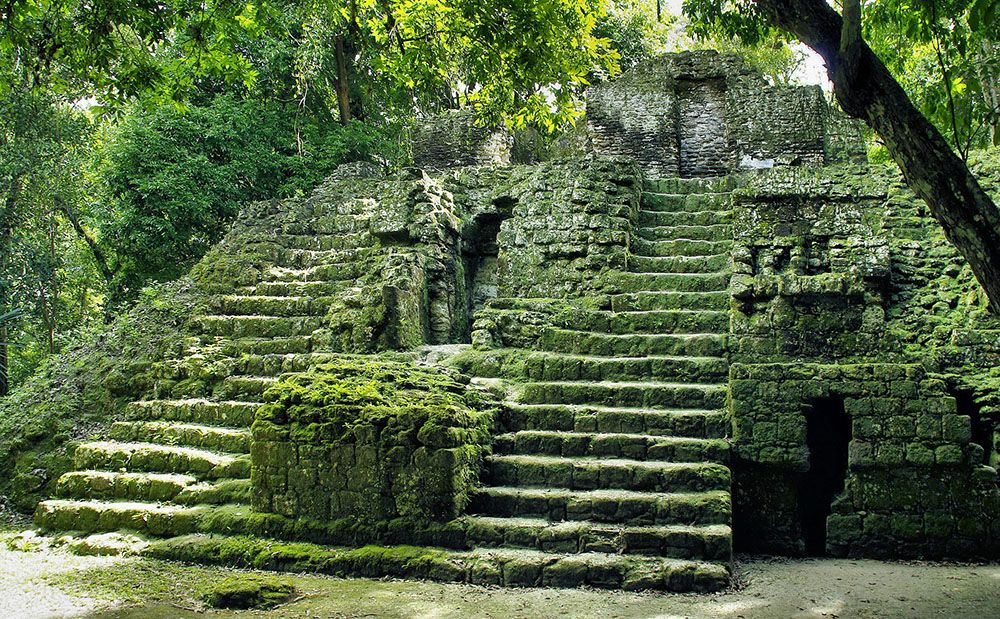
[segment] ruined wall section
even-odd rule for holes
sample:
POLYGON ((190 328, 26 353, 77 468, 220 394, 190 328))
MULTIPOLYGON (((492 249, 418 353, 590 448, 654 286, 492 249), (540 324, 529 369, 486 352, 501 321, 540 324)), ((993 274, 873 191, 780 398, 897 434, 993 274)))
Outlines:
POLYGON ((472 111, 467 109, 450 111, 421 120, 412 127, 410 139, 414 165, 427 170, 441 170, 449 168, 467 166, 503 166, 511 163, 511 153, 514 143, 513 135, 504 129, 478 124, 472 111))

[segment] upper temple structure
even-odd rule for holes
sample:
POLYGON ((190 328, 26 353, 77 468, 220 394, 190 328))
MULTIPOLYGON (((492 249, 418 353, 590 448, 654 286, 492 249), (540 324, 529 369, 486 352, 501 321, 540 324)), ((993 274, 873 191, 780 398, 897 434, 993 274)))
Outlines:
MULTIPOLYGON (((861 128, 831 107, 818 87, 775 87, 733 55, 693 52, 661 57, 588 91, 585 131, 548 146, 527 136, 478 126, 464 112, 426 120, 413 127, 414 167, 392 175, 367 165, 344 166, 308 197, 248 205, 230 233, 190 274, 191 314, 180 337, 151 364, 126 363, 115 372, 143 391, 118 408, 101 439, 84 441, 34 517, 42 530, 75 532, 74 544, 116 543, 150 556, 278 569, 520 586, 566 586, 711 592, 729 585, 733 551, 861 557, 995 559, 1000 558, 1000 490, 996 470, 1000 424, 1000 329, 967 265, 894 169, 867 166, 861 128)), ((1000 171, 984 171, 983 184, 996 195, 1000 171)))

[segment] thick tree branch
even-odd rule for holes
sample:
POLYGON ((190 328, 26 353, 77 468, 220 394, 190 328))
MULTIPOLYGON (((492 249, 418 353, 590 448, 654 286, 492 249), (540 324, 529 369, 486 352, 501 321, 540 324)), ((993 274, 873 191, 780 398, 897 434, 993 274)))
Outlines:
POLYGON ((844 20, 825 0, 757 0, 758 5, 774 26, 793 34, 823 57, 838 100, 847 113, 864 121, 882 137, 889 152, 900 167, 909 185, 927 204, 948 238, 966 258, 989 299, 991 310, 1000 313, 1000 212, 960 157, 956 155, 936 127, 919 112, 882 62, 862 39, 858 43, 857 59, 842 56, 844 20))
POLYGON ((72 209, 67 206, 58 196, 55 201, 56 209, 60 212, 64 214, 79 237, 86 243, 92 254, 100 272, 106 283, 110 285, 118 270, 111 268, 105 254, 91 234, 85 229, 72 209))

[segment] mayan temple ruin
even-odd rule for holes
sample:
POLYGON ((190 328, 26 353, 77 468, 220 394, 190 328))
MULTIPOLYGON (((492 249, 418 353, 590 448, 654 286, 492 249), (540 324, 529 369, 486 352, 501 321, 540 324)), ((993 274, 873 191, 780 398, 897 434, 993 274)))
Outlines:
POLYGON ((18 460, 11 476, 34 511, 35 527, 86 553, 109 547, 151 557, 272 570, 485 584, 709 592, 729 586, 734 552, 868 558, 997 559, 1000 555, 1000 321, 970 302, 982 295, 967 265, 896 171, 867 166, 861 128, 831 106, 819 87, 773 87, 734 55, 689 51, 658 58, 588 90, 585 128, 549 147, 520 133, 479 127, 465 112, 427 119, 412 129, 414 167, 390 175, 367 163, 346 165, 307 197, 247 205, 228 235, 177 286, 179 332, 155 359, 122 359, 109 369, 88 418, 106 421, 63 432, 77 442, 54 479, 31 482, 39 465, 18 460))

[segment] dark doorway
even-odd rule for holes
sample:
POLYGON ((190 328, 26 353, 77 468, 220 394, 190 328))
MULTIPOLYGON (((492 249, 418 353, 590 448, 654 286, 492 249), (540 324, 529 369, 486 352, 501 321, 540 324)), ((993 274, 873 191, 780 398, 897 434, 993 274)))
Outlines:
POLYGON ((821 556, 826 555, 827 521, 834 498, 844 490, 848 460, 848 445, 851 439, 851 419, 845 412, 842 398, 832 397, 815 400, 806 411, 807 435, 807 445, 809 452, 809 469, 800 479, 798 491, 798 508, 802 533, 805 544, 805 553, 809 556, 821 556))
POLYGON ((679 172, 681 177, 703 177, 724 175, 729 172, 729 153, 725 115, 726 103, 725 83, 722 79, 699 80, 682 80, 677 83, 678 142, 679 172))
POLYGON ((957 411, 959 415, 969 416, 971 420, 971 442, 981 446, 983 450, 983 461, 973 464, 989 464, 994 446, 994 426, 993 421, 983 415, 981 405, 976 401, 974 392, 969 389, 954 388, 950 390, 950 394, 955 398, 957 411))
POLYGON ((499 248, 497 239, 504 216, 503 213, 498 214, 488 213, 475 218, 471 233, 466 237, 463 249, 463 263, 466 281, 466 315, 468 319, 463 339, 468 343, 471 333, 471 324, 476 312, 482 308, 488 300, 497 297, 497 283, 499 248))

